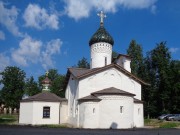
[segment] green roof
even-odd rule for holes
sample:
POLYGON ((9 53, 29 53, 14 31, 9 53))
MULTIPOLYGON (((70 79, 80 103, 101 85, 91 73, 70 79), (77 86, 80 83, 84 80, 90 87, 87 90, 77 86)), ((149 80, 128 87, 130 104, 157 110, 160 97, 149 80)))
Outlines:
POLYGON ((109 34, 103 26, 100 26, 100 27, 94 34, 91 38, 89 42, 89 44, 90 46, 95 43, 101 42, 105 42, 110 44, 113 45, 114 43, 114 41, 110 34, 109 34))

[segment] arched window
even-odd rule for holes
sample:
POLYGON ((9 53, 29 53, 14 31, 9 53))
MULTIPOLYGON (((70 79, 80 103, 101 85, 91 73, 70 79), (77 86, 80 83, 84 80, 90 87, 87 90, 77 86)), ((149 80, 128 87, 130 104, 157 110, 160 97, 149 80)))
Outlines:
POLYGON ((44 107, 43 108, 43 118, 50 118, 50 107, 46 106, 44 107))

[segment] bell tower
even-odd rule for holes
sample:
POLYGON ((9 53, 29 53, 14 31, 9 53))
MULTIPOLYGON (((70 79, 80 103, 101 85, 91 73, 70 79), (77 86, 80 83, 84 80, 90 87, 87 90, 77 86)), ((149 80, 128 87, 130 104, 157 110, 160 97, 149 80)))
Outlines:
POLYGON ((106 16, 103 12, 102 10, 98 15, 100 18, 100 26, 99 28, 94 34, 91 38, 89 42, 89 44, 91 52, 91 61, 90 63, 91 69, 94 68, 103 67, 107 65, 111 64, 112 58, 112 49, 114 42, 113 38, 111 36, 106 30, 104 27, 104 19, 106 16))

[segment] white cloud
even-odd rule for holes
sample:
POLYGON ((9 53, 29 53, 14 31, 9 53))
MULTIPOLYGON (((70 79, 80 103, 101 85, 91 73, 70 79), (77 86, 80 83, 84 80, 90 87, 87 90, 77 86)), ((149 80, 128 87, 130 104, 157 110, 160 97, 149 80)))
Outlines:
POLYGON ((113 13, 117 11, 118 7, 124 8, 127 9, 151 9, 152 12, 155 12, 156 8, 155 4, 157 0, 64 0, 64 1, 66 4, 65 9, 68 16, 75 19, 76 20, 78 20, 82 18, 86 18, 89 17, 91 11, 95 9, 96 10, 102 10, 106 12, 111 12, 113 13))
POLYGON ((50 14, 48 14, 46 9, 42 8, 38 5, 34 4, 29 4, 25 11, 25 12, 23 16, 24 19, 26 24, 24 25, 28 27, 33 27, 39 29, 39 30, 44 29, 47 27, 51 28, 52 29, 57 29, 59 28, 58 23, 59 23, 58 20, 58 15, 56 13, 50 14))
POLYGON ((22 36, 22 35, 19 31, 18 27, 16 25, 16 21, 18 14, 18 9, 14 6, 13 5, 10 9, 6 8, 5 7, 3 2, 1 0, 0 2, 0 24, 4 25, 13 35, 18 36, 22 36))
POLYGON ((5 67, 10 65, 10 61, 9 57, 5 56, 4 54, 0 53, 0 64, 1 62, 0 67, 0 72, 2 72, 5 68, 5 67))
POLYGON ((172 48, 174 47, 170 48, 169 50, 171 53, 175 53, 179 51, 180 49, 180 48, 172 48))
POLYGON ((41 41, 33 39, 29 36, 28 36, 21 40, 19 44, 19 48, 15 49, 13 49, 11 54, 12 60, 21 66, 29 66, 29 64, 33 63, 38 64, 36 63, 42 64, 42 66, 46 71, 49 67, 50 68, 54 67, 55 62, 53 60, 53 55, 60 53, 60 49, 62 44, 62 41, 59 39, 55 39, 50 41, 45 44, 41 41))
POLYGON ((38 61, 40 54, 42 43, 41 41, 35 40, 28 36, 26 37, 22 40, 20 41, 19 48, 15 50, 13 50, 12 55, 11 54, 13 60, 20 65, 25 66, 27 66, 29 62, 35 63, 38 62, 38 61))
POLYGON ((42 52, 41 62, 44 69, 47 70, 49 68, 55 67, 54 66, 54 64, 52 56, 56 54, 60 53, 60 49, 62 45, 62 41, 59 39, 54 39, 47 43, 46 49, 47 50, 43 51, 42 52))
POLYGON ((3 31, 0 30, 0 40, 5 40, 5 36, 3 32, 3 31))

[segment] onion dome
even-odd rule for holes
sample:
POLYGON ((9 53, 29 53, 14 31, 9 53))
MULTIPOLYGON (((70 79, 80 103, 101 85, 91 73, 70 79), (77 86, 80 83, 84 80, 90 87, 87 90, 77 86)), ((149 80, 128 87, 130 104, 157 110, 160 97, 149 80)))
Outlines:
POLYGON ((42 84, 51 84, 51 80, 46 76, 46 77, 42 82, 42 84))
POLYGON ((89 42, 89 44, 90 46, 95 43, 101 42, 105 42, 110 44, 113 45, 114 43, 114 41, 110 34, 109 34, 103 26, 102 24, 100 27, 91 38, 89 42))
POLYGON ((45 75, 46 76, 44 80, 42 80, 42 84, 51 84, 51 81, 48 77, 49 72, 47 71, 45 75))

